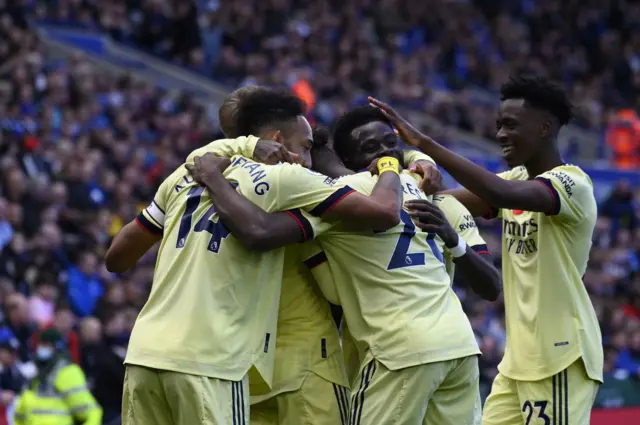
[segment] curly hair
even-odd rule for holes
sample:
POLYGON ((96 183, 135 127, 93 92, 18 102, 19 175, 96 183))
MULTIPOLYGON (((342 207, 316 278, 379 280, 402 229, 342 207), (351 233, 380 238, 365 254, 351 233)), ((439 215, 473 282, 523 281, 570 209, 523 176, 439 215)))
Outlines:
POLYGON ((514 99, 524 99, 527 103, 535 108, 546 111, 558 119, 560 126, 568 124, 573 117, 573 107, 564 89, 559 85, 544 77, 519 75, 510 77, 509 80, 502 85, 500 90, 501 96, 501 100, 514 99))
POLYGON ((333 146, 336 153, 343 162, 348 154, 353 148, 353 141, 351 137, 352 131, 356 128, 369 123, 379 121, 391 126, 391 124, 384 114, 376 108, 371 106, 363 106, 354 109, 342 115, 334 125, 333 138, 333 146))

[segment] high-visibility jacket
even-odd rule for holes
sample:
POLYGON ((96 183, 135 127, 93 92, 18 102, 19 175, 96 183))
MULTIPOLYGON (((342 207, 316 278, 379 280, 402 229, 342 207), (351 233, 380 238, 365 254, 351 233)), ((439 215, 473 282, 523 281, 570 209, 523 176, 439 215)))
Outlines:
POLYGON ((85 376, 81 368, 65 359, 60 359, 48 376, 47 382, 40 382, 39 378, 35 378, 30 385, 20 396, 15 412, 14 425, 72 425, 76 424, 91 425, 101 425, 102 417, 102 410, 87 387, 85 376))

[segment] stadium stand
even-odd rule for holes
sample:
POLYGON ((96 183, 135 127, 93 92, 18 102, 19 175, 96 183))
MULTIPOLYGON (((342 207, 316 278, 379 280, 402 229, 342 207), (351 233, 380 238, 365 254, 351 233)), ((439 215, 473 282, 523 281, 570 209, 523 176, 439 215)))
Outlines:
MULTIPOLYGON (((112 236, 148 202, 159 182, 202 142, 216 138, 219 131, 205 109, 190 96, 161 89, 149 81, 103 73, 80 54, 64 60, 49 57, 24 18, 103 31, 115 39, 231 86, 252 83, 287 86, 306 100, 318 122, 328 123, 372 92, 406 108, 424 109, 441 124, 436 136, 450 139, 454 127, 492 138, 496 87, 512 68, 548 73, 567 83, 582 112, 577 124, 601 141, 601 152, 609 151, 602 135, 608 130, 607 144, 616 152, 613 117, 621 107, 638 108, 638 29, 632 24, 640 18, 640 5, 620 0, 603 10, 598 2, 544 0, 511 2, 443 1, 434 4, 397 0, 309 1, 279 0, 265 1, 109 1, 81 2, 62 0, 56 2, 34 1, 0 3, 0 299, 2 306, 0 332, 0 355, 0 406, 9 409, 14 395, 33 373, 33 338, 39 329, 52 326, 65 333, 71 357, 85 369, 93 392, 105 411, 105 424, 118 419, 123 372, 121 361, 131 327, 149 289, 155 256, 150 255, 133 271, 124 275, 108 274, 101 260, 112 236)), ((637 201, 639 185, 602 185, 600 210, 589 269, 584 278, 600 319, 604 337, 606 380, 595 403, 600 407, 640 406, 640 227, 637 201)), ((482 385, 487 392, 502 354, 505 337, 501 302, 490 304, 458 289, 484 352, 481 362, 482 385)), ((482 228, 499 265, 499 230, 489 223, 482 228)), ((634 164, 640 154, 637 136, 623 154, 634 164)), ((608 182, 622 179, 616 171, 608 171, 608 182)))

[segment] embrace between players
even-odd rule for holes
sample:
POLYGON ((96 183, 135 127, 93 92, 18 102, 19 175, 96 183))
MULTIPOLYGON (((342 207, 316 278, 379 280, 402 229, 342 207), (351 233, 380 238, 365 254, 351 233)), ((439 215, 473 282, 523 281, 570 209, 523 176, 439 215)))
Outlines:
POLYGON ((554 142, 559 129, 571 119, 571 106, 561 89, 540 78, 513 78, 503 86, 496 134, 511 170, 497 176, 446 149, 412 127, 389 106, 371 97, 370 106, 354 109, 338 119, 329 144, 326 135, 313 134, 296 97, 256 86, 234 91, 220 110, 221 126, 227 137, 198 149, 161 184, 152 203, 116 236, 104 260, 111 271, 125 272, 159 241, 160 245, 151 293, 135 324, 125 362, 127 367, 123 400, 123 425, 259 424, 290 425, 446 425, 587 424, 602 372, 601 338, 596 316, 581 279, 586 267, 597 211, 591 181, 580 168, 563 163, 554 142), (478 361, 480 352, 469 321, 451 287, 455 267, 470 288, 487 301, 498 298, 501 283, 472 217, 480 216, 503 219, 502 273, 508 345, 483 413, 480 405, 478 361), (466 188, 431 196, 440 179, 434 160, 466 188), (403 152, 398 138, 420 150, 403 152))

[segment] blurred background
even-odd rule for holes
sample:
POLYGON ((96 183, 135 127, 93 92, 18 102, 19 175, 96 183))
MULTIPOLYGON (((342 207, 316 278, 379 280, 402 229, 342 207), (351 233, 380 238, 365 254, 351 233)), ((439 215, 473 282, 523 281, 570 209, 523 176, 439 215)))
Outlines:
MULTIPOLYGON (((37 373, 33 353, 41 330, 54 327, 63 335, 68 356, 83 368, 94 395, 104 410, 104 424, 119 424, 124 352, 136 315, 146 299, 152 279, 155 254, 151 252, 135 270, 123 275, 108 274, 101 260, 111 238, 149 202, 161 180, 181 164, 190 151, 220 136, 216 113, 225 95, 241 85, 257 84, 290 89, 307 103, 312 122, 328 125, 349 108, 363 104, 369 93, 390 102, 435 139, 496 172, 504 169, 494 137, 498 86, 514 71, 546 74, 566 84, 579 116, 561 135, 560 145, 566 160, 583 166, 592 177, 600 207, 589 269, 584 279, 599 317, 604 338, 606 379, 596 401, 593 424, 640 424, 640 235, 638 199, 640 187, 640 2, 623 0, 213 0, 0 0, 0 375, 0 425, 11 422, 14 399, 37 373)), ((488 392, 505 344, 503 302, 486 303, 457 287, 482 347, 481 371, 483 394, 488 392)), ((498 264, 500 260, 500 227, 490 223, 481 226, 498 264)))

